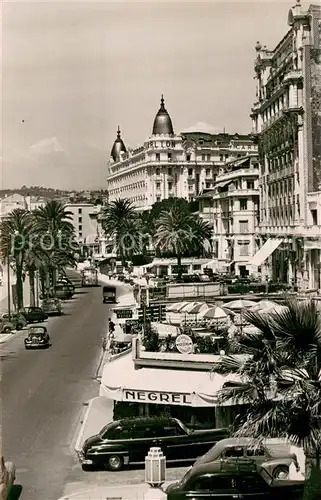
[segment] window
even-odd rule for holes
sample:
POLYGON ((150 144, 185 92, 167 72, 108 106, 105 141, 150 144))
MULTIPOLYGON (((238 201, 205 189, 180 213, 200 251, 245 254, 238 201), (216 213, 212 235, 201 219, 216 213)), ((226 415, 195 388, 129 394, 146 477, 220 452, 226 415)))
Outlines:
POLYGON ((202 161, 205 161, 205 157, 206 158, 204 153, 203 155, 202 153, 202 161))
POLYGON ((78 217, 78 223, 82 223, 82 217, 78 217))
POLYGON ((156 182, 156 189, 159 190, 161 186, 161 183, 160 182, 156 182))
POLYGON ((247 181, 247 189, 254 189, 254 181, 247 181))
POLYGON ((220 160, 222 163, 223 159, 223 154, 220 154, 220 160))
POLYGON ((206 177, 210 177, 211 175, 211 170, 210 169, 206 169, 206 177))
POLYGON ((160 202, 161 201, 161 197, 159 196, 156 197, 156 202, 160 202))
POLYGON ((241 220, 239 221, 240 229, 240 233, 248 233, 249 230, 248 225, 248 220, 241 220))
POLYGON ((171 191, 173 187, 173 183, 171 182, 169 182, 168 185, 168 190, 171 191))
POLYGON ((211 155, 209 154, 207 154, 207 161, 210 161, 211 159, 211 155))
POLYGON ((210 182, 206 182, 206 189, 209 189, 211 186, 210 182))
POLYGON ((313 225, 318 225, 318 214, 316 209, 312 209, 314 210, 311 210, 312 222, 313 225))
POLYGON ((182 428, 178 425, 174 425, 170 424, 171 425, 165 425, 161 427, 155 427, 154 432, 156 437, 161 437, 176 436, 185 435, 185 434, 182 428))
POLYGON ((253 447, 249 448, 246 450, 246 454, 248 457, 259 456, 265 456, 265 452, 264 448, 259 446, 260 447, 253 447))
POLYGON ((160 161, 160 153, 156 153, 156 161, 160 161))
POLYGON ((155 436, 155 430, 152 426, 146 425, 136 425, 131 429, 130 436, 132 439, 151 438, 155 436))
POLYGON ((200 264, 197 264, 193 265, 193 270, 201 270, 201 265, 200 264))
POLYGON ((186 154, 186 161, 188 161, 188 163, 191 159, 191 155, 190 154, 186 154))
POLYGON ((262 477, 258 474, 254 476, 245 476, 243 475, 236 478, 236 487, 239 492, 243 494, 249 493, 251 495, 257 493, 261 493, 263 498, 264 492, 269 491, 269 487, 262 477))
POLYGON ((78 231, 82 231, 82 225, 79 225, 78 227, 78 231))
POLYGON ((81 214, 82 212, 82 208, 78 208, 78 214, 81 214))
POLYGON ((240 200, 239 198, 240 206, 240 210, 247 210, 247 198, 241 198, 240 200))
POLYGON ((106 439, 114 440, 121 439, 125 439, 131 437, 132 433, 131 429, 125 427, 125 428, 121 426, 118 426, 108 430, 104 435, 103 438, 106 439))
POLYGON ((190 168, 188 170, 188 176, 191 176, 189 177, 193 176, 193 170, 194 169, 190 168))
POLYGON ((172 168, 168 168, 168 176, 172 176, 172 168))
POLYGON ((249 246, 250 242, 248 241, 244 241, 240 240, 239 242, 238 240, 239 250, 239 255, 242 256, 249 256, 249 246))
POLYGON ((160 168, 157 168, 156 171, 156 176, 159 176, 160 174, 160 168))
POLYGON ((234 490, 233 484, 234 480, 230 477, 218 476, 204 475, 195 480, 196 481, 189 486, 189 491, 206 491, 217 492, 221 491, 224 492, 234 490))
POLYGON ((81 238, 82 238, 82 232, 79 232, 78 237, 81 238))
POLYGON ((168 160, 169 162, 172 161, 172 153, 168 153, 168 160))
POLYGON ((233 446, 235 447, 231 447, 227 448, 223 454, 223 457, 229 458, 230 457, 243 457, 244 455, 244 449, 245 448, 241 447, 233 446))

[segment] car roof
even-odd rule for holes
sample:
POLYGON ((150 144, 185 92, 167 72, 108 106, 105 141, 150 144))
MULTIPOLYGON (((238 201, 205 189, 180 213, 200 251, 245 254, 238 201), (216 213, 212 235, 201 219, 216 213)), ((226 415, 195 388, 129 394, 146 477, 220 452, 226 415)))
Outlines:
POLYGON ((176 419, 174 419, 169 416, 161 416, 159 417, 155 416, 157 417, 130 417, 118 420, 113 422, 114 426, 112 427, 115 427, 128 424, 141 424, 160 423, 171 422, 176 419))
POLYGON ((223 451, 225 448, 235 446, 247 446, 253 444, 254 447, 256 444, 255 439, 248 437, 243 437, 237 438, 233 437, 235 438, 229 438, 223 439, 219 441, 215 444, 215 446, 218 450, 220 449, 223 451))
POLYGON ((195 464, 190 470, 190 477, 197 476, 204 474, 214 474, 218 473, 221 475, 229 475, 242 474, 255 475, 257 474, 257 466, 252 462, 248 464, 248 470, 245 471, 244 465, 242 466, 242 470, 238 471, 237 465, 233 463, 229 463, 225 464, 219 461, 217 462, 211 462, 204 464, 195 464))

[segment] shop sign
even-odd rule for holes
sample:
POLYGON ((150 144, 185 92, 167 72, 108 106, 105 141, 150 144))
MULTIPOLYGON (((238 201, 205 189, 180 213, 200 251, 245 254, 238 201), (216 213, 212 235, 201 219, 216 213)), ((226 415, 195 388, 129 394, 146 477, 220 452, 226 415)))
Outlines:
POLYGON ((185 354, 191 354, 193 351, 193 343, 192 338, 185 334, 182 334, 177 336, 175 343, 177 349, 180 353, 185 354))
POLYGON ((191 405, 192 403, 190 394, 182 393, 158 392, 156 391, 148 391, 140 390, 142 391, 132 390, 123 390, 122 401, 127 402, 150 403, 158 404, 181 405, 191 405))
POLYGON ((126 309, 116 310, 115 308, 114 312, 115 311, 117 318, 117 319, 126 318, 132 318, 133 316, 133 311, 130 309, 126 309))

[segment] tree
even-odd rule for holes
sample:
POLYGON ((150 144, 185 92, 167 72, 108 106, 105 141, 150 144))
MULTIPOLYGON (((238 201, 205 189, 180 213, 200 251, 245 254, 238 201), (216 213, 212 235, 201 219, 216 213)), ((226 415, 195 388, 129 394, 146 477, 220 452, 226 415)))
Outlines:
POLYGON ((102 227, 106 235, 113 238, 117 253, 120 257, 124 267, 125 265, 126 258, 129 258, 134 253, 138 246, 138 236, 139 228, 137 224, 137 216, 135 210, 135 208, 130 200, 126 199, 118 199, 110 203, 103 208, 101 216, 101 221, 102 227))
POLYGON ((42 207, 40 207, 34 211, 35 227, 35 231, 39 237, 39 243, 44 256, 51 280, 52 286, 55 286, 58 270, 62 265, 61 259, 64 255, 65 266, 73 260, 72 257, 76 249, 74 228, 72 222, 72 212, 66 210, 62 203, 56 200, 50 200, 42 207))
POLYGON ((22 209, 15 209, 0 223, 0 238, 1 256, 3 260, 11 262, 14 267, 16 275, 17 299, 17 307, 19 311, 23 307, 23 271, 27 252, 32 244, 30 237, 30 235, 33 229, 33 220, 30 212, 22 209))
POLYGON ((175 206, 168 212, 162 212, 156 224, 155 241, 155 247, 162 252, 169 252, 177 257, 178 274, 180 278, 182 273, 181 259, 185 252, 190 252, 199 248, 210 238, 211 234, 210 227, 196 216, 180 210, 179 206, 175 206))
POLYGON ((223 373, 232 373, 240 376, 240 384, 223 388, 219 400, 249 403, 249 410, 236 424, 236 434, 251 436, 255 438, 280 437, 288 438, 293 444, 303 447, 306 455, 306 476, 309 477, 313 465, 320 471, 321 459, 321 323, 320 312, 315 302, 294 302, 286 302, 287 309, 281 312, 271 312, 269 316, 258 312, 248 311, 244 313, 245 320, 258 329, 258 333, 244 334, 238 339, 238 348, 240 353, 245 355, 244 359, 228 356, 224 357, 214 370, 223 373))

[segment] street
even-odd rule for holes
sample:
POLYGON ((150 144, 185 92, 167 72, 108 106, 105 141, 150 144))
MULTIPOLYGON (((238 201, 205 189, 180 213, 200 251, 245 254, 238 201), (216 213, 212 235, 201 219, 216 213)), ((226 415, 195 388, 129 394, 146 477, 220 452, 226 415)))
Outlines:
MULTIPOLYGON (((73 452, 74 439, 78 428, 83 403, 98 393, 98 383, 94 378, 101 354, 101 337, 105 336, 110 307, 101 300, 102 288, 78 289, 73 299, 64 304, 65 316, 49 319, 46 323, 53 345, 47 350, 26 351, 23 344, 24 332, 19 332, 6 343, 1 346, 1 368, 2 372, 1 389, 2 396, 1 407, 3 448, 6 460, 13 460, 17 468, 17 483, 22 485, 21 500, 56 500, 62 492, 70 474, 75 467, 81 479, 83 473, 73 452)), ((118 286, 118 294, 125 287, 118 286)))

